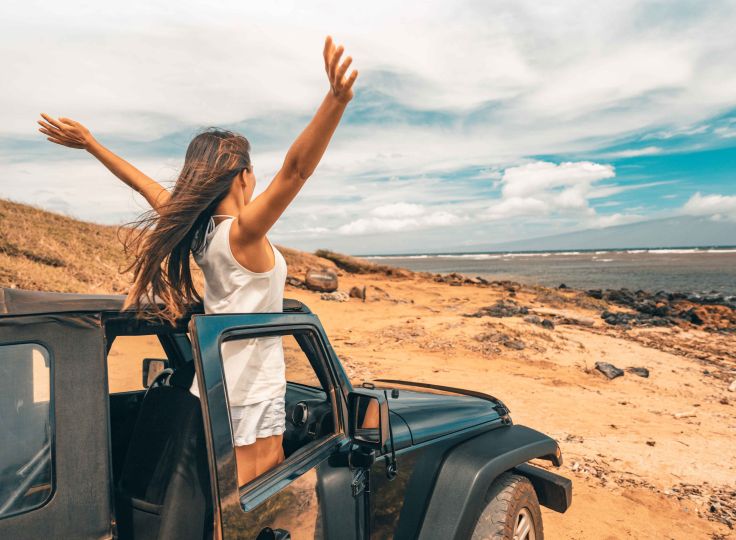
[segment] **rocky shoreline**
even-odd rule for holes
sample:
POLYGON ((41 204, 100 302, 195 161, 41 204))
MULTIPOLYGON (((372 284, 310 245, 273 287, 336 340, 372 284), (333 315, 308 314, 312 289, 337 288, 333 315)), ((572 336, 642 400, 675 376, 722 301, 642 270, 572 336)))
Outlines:
MULTIPOLYGON (((627 288, 579 291, 562 284, 555 290, 557 291, 586 296, 603 302, 600 316, 607 324, 626 328, 639 327, 686 327, 690 325, 712 332, 736 332, 736 295, 728 295, 713 291, 672 292, 664 290, 652 292, 642 290, 632 291, 627 288)), ((489 280, 481 276, 472 277, 455 272, 446 274, 432 274, 431 279, 436 282, 457 286, 473 285, 504 288, 512 298, 524 286, 517 282, 505 280, 489 280)), ((493 313, 528 314, 524 307, 517 308, 497 304, 484 309, 488 315, 495 316, 493 313)), ((526 286, 554 291, 555 289, 539 286, 526 286)))

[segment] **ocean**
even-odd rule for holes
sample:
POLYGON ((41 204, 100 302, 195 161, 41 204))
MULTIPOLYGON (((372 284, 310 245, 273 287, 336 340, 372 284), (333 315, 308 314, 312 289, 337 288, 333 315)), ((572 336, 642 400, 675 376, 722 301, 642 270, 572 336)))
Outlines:
POLYGON ((377 263, 402 267, 417 271, 440 273, 456 272, 472 276, 478 275, 495 280, 512 280, 524 283, 556 287, 562 284, 578 289, 628 288, 632 290, 687 292, 713 291, 728 295, 736 295, 736 247, 713 248, 647 249, 490 253, 433 254, 419 255, 362 256, 377 263))

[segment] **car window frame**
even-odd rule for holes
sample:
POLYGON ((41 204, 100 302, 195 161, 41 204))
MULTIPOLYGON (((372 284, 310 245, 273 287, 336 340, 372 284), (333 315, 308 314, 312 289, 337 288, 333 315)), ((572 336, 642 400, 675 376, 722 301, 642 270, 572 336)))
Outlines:
MULTIPOLYGON (((188 342, 191 350, 192 345, 185 331, 181 330, 174 330, 166 329, 163 331, 157 328, 145 328, 135 329, 127 331, 111 332, 107 333, 105 337, 105 362, 106 384, 108 395, 113 396, 117 396, 137 394, 146 392, 146 388, 113 392, 110 391, 109 379, 110 375, 110 360, 109 355, 115 341, 119 337, 135 337, 156 336, 170 368, 177 369, 192 359, 187 359, 181 343, 180 343, 176 335, 183 335, 184 339, 188 342)), ((139 361, 142 362, 144 358, 142 356, 139 361)))
POLYGON ((329 341, 318 319, 312 314, 300 313, 274 312, 268 313, 192 315, 189 325, 189 335, 193 348, 208 447, 210 472, 213 480, 213 496, 216 510, 215 521, 216 531, 220 530, 222 515, 220 505, 231 496, 238 495, 239 511, 251 511, 276 492, 286 487, 305 472, 349 443, 346 424, 345 384, 349 384, 336 367, 329 341), (221 346, 223 338, 293 334, 306 331, 312 337, 320 367, 328 378, 336 432, 323 439, 311 442, 314 446, 265 473, 246 486, 236 487, 236 472, 234 452, 232 448, 232 426, 228 425, 229 441, 226 449, 222 421, 218 416, 228 404, 222 369, 221 346))
POLYGON ((37 511, 49 504, 55 497, 58 489, 56 459, 56 433, 55 386, 55 370, 56 360, 53 349, 48 343, 43 340, 37 339, 31 339, 27 340, 20 340, 0 343, 0 347, 23 345, 37 345, 43 348, 48 355, 49 363, 49 419, 50 433, 49 437, 50 449, 50 463, 51 471, 50 478, 51 488, 47 497, 40 503, 34 506, 12 513, 0 515, 0 521, 19 516, 32 512, 37 511))
MULTIPOLYGON (((311 339, 318 364, 327 382, 328 388, 319 389, 326 394, 332 408, 334 427, 333 433, 318 440, 310 442, 303 447, 309 449, 293 459, 287 458, 279 465, 256 478, 245 486, 238 487, 242 511, 251 511, 268 498, 310 469, 312 465, 304 467, 312 461, 318 461, 322 450, 334 446, 337 441, 346 437, 345 423, 342 418, 342 409, 337 402, 342 397, 336 375, 332 369, 332 363, 327 360, 329 356, 322 343, 318 329, 312 325, 299 325, 274 325, 260 328, 234 327, 222 332, 218 346, 221 363, 222 359, 221 346, 223 342, 232 340, 274 336, 293 336, 301 350, 312 366, 318 379, 323 384, 320 372, 315 366, 310 357, 296 338, 296 334, 305 335, 307 339, 311 339), (293 473, 302 467, 304 472, 294 475, 293 473), (274 490, 272 484, 276 484, 279 488, 274 490), (289 477, 288 482, 284 482, 285 477, 289 477)), ((316 389, 309 385, 301 385, 311 389, 316 389)))

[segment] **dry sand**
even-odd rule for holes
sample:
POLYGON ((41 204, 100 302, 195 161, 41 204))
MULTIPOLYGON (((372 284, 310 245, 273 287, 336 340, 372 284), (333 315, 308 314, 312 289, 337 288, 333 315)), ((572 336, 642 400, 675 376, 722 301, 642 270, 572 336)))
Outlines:
POLYGON ((544 510, 546 534, 548 539, 669 538, 677 539, 730 538, 733 531, 713 518, 733 513, 736 500, 735 416, 736 394, 727 390, 736 365, 736 335, 707 333, 693 328, 622 330, 605 325, 596 309, 585 309, 587 300, 577 292, 523 287, 512 299, 536 312, 561 315, 583 321, 581 325, 557 325, 551 331, 525 321, 522 316, 503 318, 462 316, 510 295, 503 287, 451 286, 422 279, 388 279, 379 276, 342 275, 339 289, 367 285, 367 303, 351 297, 348 302, 322 301, 318 293, 289 288, 286 295, 303 301, 319 316, 353 383, 387 377, 455 386, 490 393, 502 399, 510 409, 513 420, 549 434, 560 442, 565 462, 559 472, 574 480, 574 502, 565 515, 544 510), (647 379, 630 373, 610 381, 592 369, 596 361, 607 361, 619 367, 647 367, 652 374, 647 379), (525 343, 522 351, 498 343, 476 341, 475 336, 496 333, 525 343), (711 513, 711 495, 725 507, 711 513))
MULTIPOLYGON (((670 328, 624 330, 606 325, 600 318, 602 308, 616 309, 572 291, 526 287, 513 294, 503 286, 452 286, 405 272, 385 268, 374 274, 352 274, 340 271, 340 290, 367 286, 368 302, 352 298, 346 303, 321 300, 319 294, 287 286, 286 296, 304 301, 318 315, 354 383, 385 377, 437 383, 488 392, 502 399, 511 410, 513 420, 549 434, 559 441, 566 461, 560 472, 574 480, 573 506, 564 516, 544 510, 547 539, 661 538, 692 539, 736 538, 731 528, 718 520, 736 519, 736 441, 735 393, 726 389, 736 377, 736 334, 733 330, 716 333, 686 325, 670 328), (574 318, 583 324, 557 324, 552 331, 526 321, 520 316, 502 318, 462 316, 510 296, 537 314, 574 318), (593 369, 596 361, 606 361, 621 367, 647 367, 652 375, 646 380, 630 373, 610 381, 593 369)), ((122 259, 115 228, 89 224, 20 204, 0 200, 0 286, 88 293, 125 292, 131 276, 117 273, 122 259)), ((159 357, 153 343, 125 351, 121 340, 111 357, 111 383, 115 388, 140 387, 140 357, 159 357), (123 372, 130 365, 138 366, 138 373, 123 372), (127 355, 137 356, 135 363, 126 362, 127 355)), ((335 267, 330 261, 283 247, 291 275, 302 278, 309 267, 335 267)))

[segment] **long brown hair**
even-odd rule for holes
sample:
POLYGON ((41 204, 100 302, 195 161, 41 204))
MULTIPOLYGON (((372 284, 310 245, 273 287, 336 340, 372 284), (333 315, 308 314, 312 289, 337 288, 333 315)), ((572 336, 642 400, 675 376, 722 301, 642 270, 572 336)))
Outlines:
POLYGON ((123 241, 125 254, 136 258, 124 271, 133 271, 133 283, 122 309, 134 308, 139 318, 165 320, 172 324, 187 311, 188 306, 203 301, 194 285, 190 269, 190 253, 202 245, 209 220, 215 209, 229 191, 236 176, 245 169, 251 171, 250 144, 245 137, 229 131, 210 128, 195 136, 188 146, 184 163, 168 202, 157 210, 148 211, 130 225, 127 236, 123 241))

